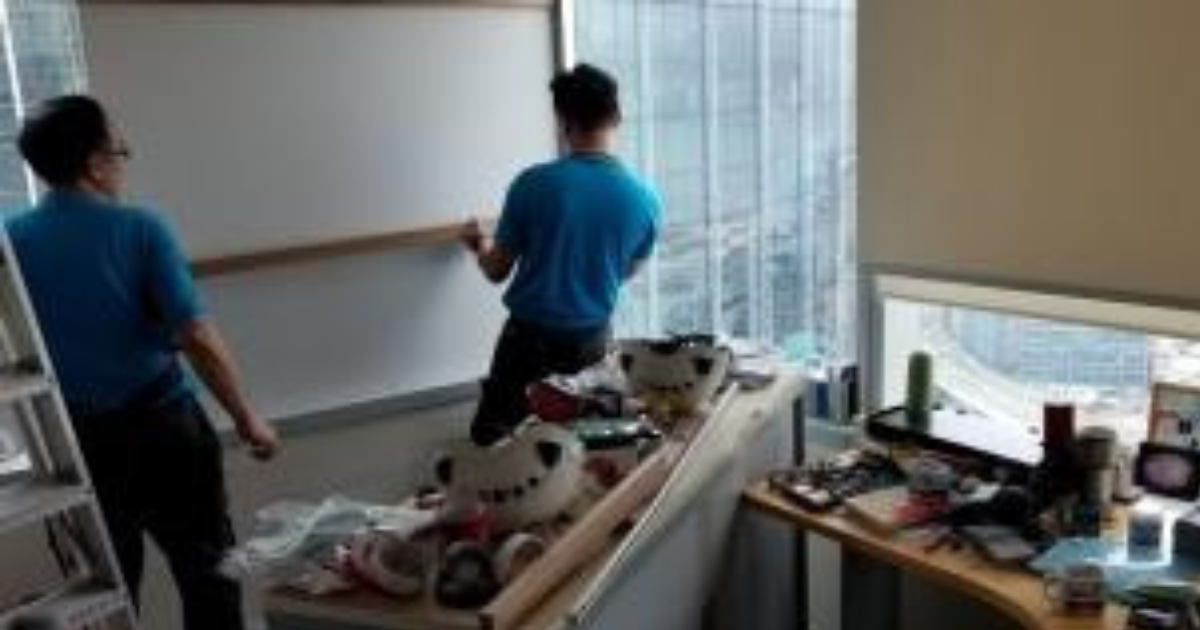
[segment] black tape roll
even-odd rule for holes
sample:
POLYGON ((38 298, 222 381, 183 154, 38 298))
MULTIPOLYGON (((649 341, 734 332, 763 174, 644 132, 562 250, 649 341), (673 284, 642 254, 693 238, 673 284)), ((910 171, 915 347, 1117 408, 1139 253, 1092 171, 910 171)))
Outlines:
POLYGON ((438 602, 447 607, 459 609, 472 609, 481 607, 490 601, 500 590, 500 583, 496 575, 490 555, 484 547, 477 543, 468 541, 460 541, 449 546, 445 551, 435 584, 435 595, 438 602))

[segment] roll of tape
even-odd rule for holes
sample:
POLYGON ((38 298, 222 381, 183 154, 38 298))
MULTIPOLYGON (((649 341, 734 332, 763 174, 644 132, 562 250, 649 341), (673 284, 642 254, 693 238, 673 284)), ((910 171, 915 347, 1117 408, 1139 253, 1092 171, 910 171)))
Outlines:
POLYGON ((435 585, 435 594, 438 602, 447 607, 461 609, 479 608, 492 599, 500 591, 500 583, 496 576, 491 558, 486 549, 479 543, 468 541, 460 541, 450 545, 445 551, 435 585))
POLYGON ((502 584, 508 584, 544 554, 546 547, 545 541, 539 537, 528 533, 518 532, 508 537, 496 553, 494 560, 494 564, 497 577, 502 584))
POLYGON ((411 597, 423 592, 426 565, 424 551, 416 544, 382 532, 369 532, 355 538, 351 543, 348 558, 349 565, 358 580, 380 591, 401 597, 411 597))

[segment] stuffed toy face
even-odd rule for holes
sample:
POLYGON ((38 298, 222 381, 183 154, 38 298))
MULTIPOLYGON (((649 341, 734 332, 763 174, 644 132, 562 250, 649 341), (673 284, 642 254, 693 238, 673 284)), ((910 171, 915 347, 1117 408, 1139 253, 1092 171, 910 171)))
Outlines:
POLYGON ((435 467, 438 480, 445 487, 450 505, 482 504, 492 516, 494 527, 501 532, 512 531, 556 517, 574 500, 581 486, 584 455, 583 445, 570 431, 551 424, 533 421, 527 423, 510 438, 486 447, 480 447, 468 441, 454 444, 438 460, 435 467))
POLYGON ((634 396, 640 399, 648 406, 650 415, 659 420, 696 415, 721 385, 732 360, 732 353, 728 348, 716 346, 711 337, 675 337, 663 339, 634 339, 620 341, 618 353, 620 364, 627 377, 634 396))

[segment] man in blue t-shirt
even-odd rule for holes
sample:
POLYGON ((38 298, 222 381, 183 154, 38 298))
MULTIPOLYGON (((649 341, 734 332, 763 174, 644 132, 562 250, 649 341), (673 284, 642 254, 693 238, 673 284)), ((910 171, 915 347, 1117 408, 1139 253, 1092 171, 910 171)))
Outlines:
POLYGON ((87 96, 65 96, 45 102, 23 125, 18 142, 22 156, 50 189, 33 210, 10 220, 7 227, 113 541, 124 577, 136 601, 143 563, 143 534, 149 534, 165 553, 182 598, 186 630, 237 630, 243 627, 240 587, 217 569, 234 541, 227 508, 219 440, 176 359, 180 350, 231 418, 241 439, 260 460, 271 457, 279 445, 273 429, 254 414, 240 387, 235 365, 217 329, 205 313, 179 245, 160 219, 148 212, 118 202, 124 180, 124 162, 130 157, 100 104, 87 96))
POLYGON ((527 385, 552 373, 573 373, 603 358, 610 335, 609 323, 621 285, 653 251, 662 208, 656 194, 612 155, 615 132, 621 118, 617 84, 609 75, 594 67, 583 64, 555 77, 550 85, 560 130, 569 153, 558 160, 525 169, 510 186, 494 239, 486 239, 476 221, 466 224, 461 237, 489 281, 500 284, 516 271, 503 299, 511 314, 500 336, 471 430, 475 443, 490 444, 506 435, 528 415, 525 393, 527 385))

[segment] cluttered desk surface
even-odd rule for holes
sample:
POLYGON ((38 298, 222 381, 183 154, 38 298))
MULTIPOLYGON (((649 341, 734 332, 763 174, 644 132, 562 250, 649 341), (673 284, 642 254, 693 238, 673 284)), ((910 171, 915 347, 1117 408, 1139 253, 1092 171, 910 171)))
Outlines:
POLYGON ((915 573, 989 603, 1030 630, 1118 630, 1126 627, 1126 615, 1123 608, 1110 604, 1106 606, 1102 616, 1073 616, 1056 613, 1048 606, 1042 579, 1024 571, 991 563, 972 551, 945 546, 931 551, 919 541, 902 537, 884 536, 847 517, 841 512, 818 513, 802 509, 770 489, 764 480, 747 489, 743 498, 749 506, 782 518, 798 527, 831 539, 901 568, 915 573))
MULTIPOLYGON (((1200 628, 1200 517, 1195 501, 1200 495, 1200 453, 1150 441, 1140 444, 1136 460, 1124 459, 1114 430, 1094 427, 1074 431, 1072 409, 1049 405, 1042 433, 1031 432, 1026 424, 947 410, 920 417, 904 408, 885 409, 864 417, 865 438, 860 447, 777 471, 744 492, 746 504, 842 544, 844 552, 869 564, 863 571, 911 571, 990 604, 1031 630, 1101 629, 1194 630, 1200 628), (962 439, 990 422, 992 440, 962 439)), ((843 614, 854 616, 854 627, 885 627, 888 616, 858 617, 858 610, 843 598, 843 614)), ((887 577, 877 597, 893 603, 894 577, 887 577)))

